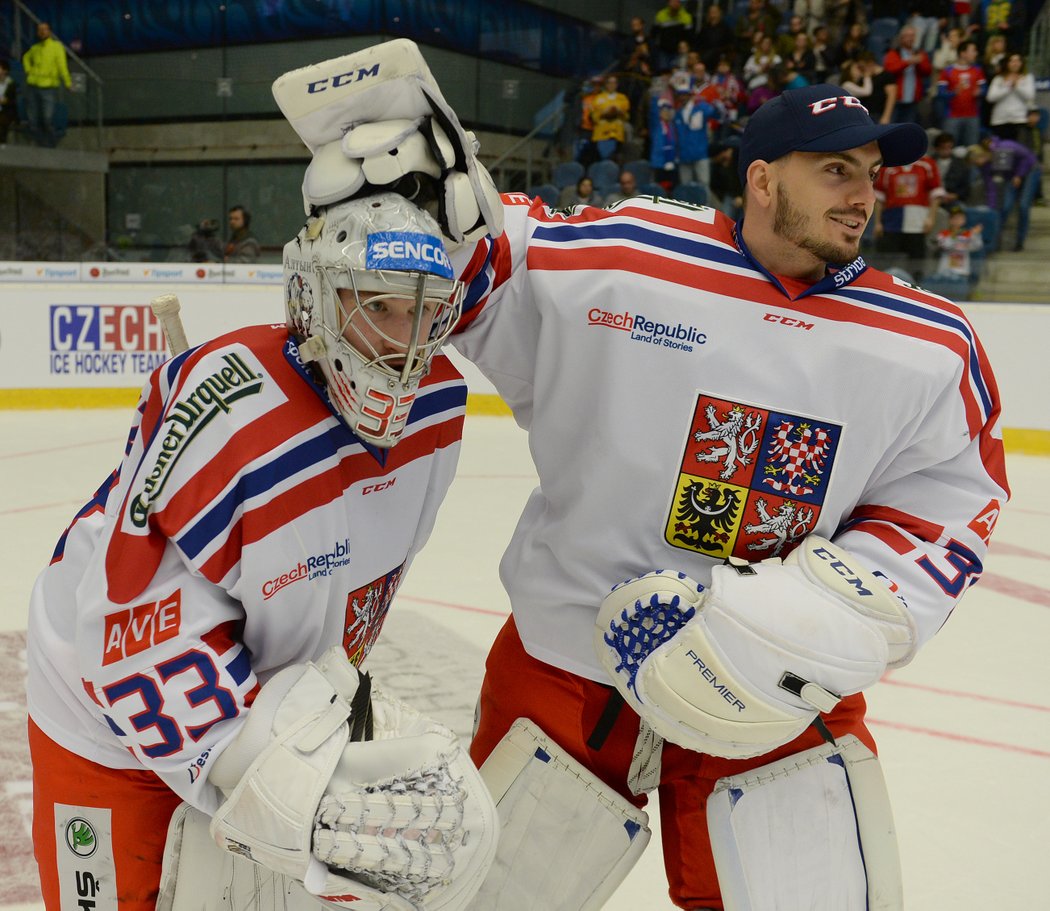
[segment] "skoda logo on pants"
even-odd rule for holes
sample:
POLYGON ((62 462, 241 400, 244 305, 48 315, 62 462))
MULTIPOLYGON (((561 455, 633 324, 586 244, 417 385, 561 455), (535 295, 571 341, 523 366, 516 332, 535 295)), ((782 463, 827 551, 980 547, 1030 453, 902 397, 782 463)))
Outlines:
POLYGON ((97 839, 96 834, 91 824, 82 818, 76 817, 67 824, 65 832, 66 844, 73 853, 80 857, 91 857, 97 849, 97 839))

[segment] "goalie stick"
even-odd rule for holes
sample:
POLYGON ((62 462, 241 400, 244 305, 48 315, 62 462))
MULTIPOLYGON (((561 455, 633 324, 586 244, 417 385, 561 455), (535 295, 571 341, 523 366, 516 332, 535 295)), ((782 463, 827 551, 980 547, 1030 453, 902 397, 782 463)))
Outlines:
POLYGON ((189 346, 180 315, 181 305, 177 296, 173 293, 167 293, 151 299, 150 306, 153 312, 161 322, 172 356, 178 355, 186 350, 189 346))

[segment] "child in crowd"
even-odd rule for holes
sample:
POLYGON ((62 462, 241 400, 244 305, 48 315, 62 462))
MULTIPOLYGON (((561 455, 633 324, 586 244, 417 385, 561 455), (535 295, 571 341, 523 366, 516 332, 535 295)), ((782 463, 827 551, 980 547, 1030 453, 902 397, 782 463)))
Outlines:
POLYGON ((936 243, 940 256, 937 270, 932 277, 935 281, 948 282, 969 283, 972 275, 972 262, 971 255, 983 249, 982 224, 977 224, 970 228, 966 228, 966 211, 961 205, 953 205, 949 210, 949 218, 948 227, 937 234, 936 243))
POLYGON ((679 143, 676 110, 673 102, 661 98, 656 104, 655 116, 651 131, 651 147, 649 160, 654 172, 653 179, 669 193, 677 181, 679 157, 679 143))

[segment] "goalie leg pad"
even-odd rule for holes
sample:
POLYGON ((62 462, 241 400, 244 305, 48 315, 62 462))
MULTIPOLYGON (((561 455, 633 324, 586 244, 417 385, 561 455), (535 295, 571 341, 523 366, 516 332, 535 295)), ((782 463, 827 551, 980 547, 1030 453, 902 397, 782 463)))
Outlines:
POLYGON ((227 852, 221 850, 212 842, 208 830, 209 818, 186 803, 182 803, 176 810, 169 822, 158 897, 156 905, 157 911, 221 911, 229 886, 227 852))
POLYGON ((519 718, 481 767, 481 774, 496 801, 502 830, 496 859, 469 911, 596 911, 602 907, 640 857, 651 837, 647 813, 633 806, 579 764, 529 719, 519 718))
POLYGON ((708 828, 725 911, 902 911, 903 897, 899 854, 888 795, 878 758, 852 734, 839 739, 838 744, 818 747, 738 775, 720 779, 707 805, 708 828))
MULTIPOLYGON (((156 906, 157 911, 304 911, 320 911, 332 905, 308 893, 299 882, 239 856, 220 849, 209 836, 209 817, 184 802, 176 811, 169 826, 160 889, 156 906)), ((377 892, 361 884, 354 893, 340 896, 339 905, 351 911, 414 911, 411 905, 398 896, 377 892)))

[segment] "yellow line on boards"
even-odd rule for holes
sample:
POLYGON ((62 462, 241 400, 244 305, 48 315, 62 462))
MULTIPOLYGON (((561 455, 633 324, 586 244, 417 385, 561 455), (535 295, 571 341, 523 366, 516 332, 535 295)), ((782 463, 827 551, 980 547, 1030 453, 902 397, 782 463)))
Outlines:
POLYGON ((1037 455, 1050 455, 1050 430, 1014 428, 1004 428, 1003 433, 1005 451, 1016 454, 1037 455))
MULTIPOLYGON (((139 390, 126 388, 63 388, 39 389, 0 389, 0 409, 21 410, 74 409, 131 408, 138 402, 139 390)), ((509 407, 495 394, 468 394, 467 414, 490 415, 511 415, 509 407)))
POLYGON ((29 410, 48 409, 89 409, 134 407, 138 400, 139 390, 128 388, 52 388, 50 389, 0 389, 0 408, 5 409, 29 410))
MULTIPOLYGON (((0 409, 28 410, 65 409, 129 408, 135 406, 140 390, 125 388, 75 388, 39 389, 0 389, 0 409)), ((1017 428, 1004 428, 1004 446, 1009 453, 1032 455, 1050 455, 1050 430, 1017 428)), ((507 416, 511 414, 509 407, 496 395, 472 393, 468 395, 467 413, 471 415, 507 416)))

